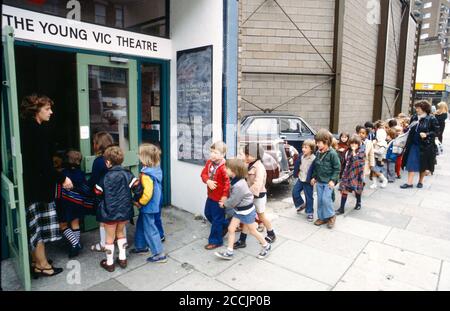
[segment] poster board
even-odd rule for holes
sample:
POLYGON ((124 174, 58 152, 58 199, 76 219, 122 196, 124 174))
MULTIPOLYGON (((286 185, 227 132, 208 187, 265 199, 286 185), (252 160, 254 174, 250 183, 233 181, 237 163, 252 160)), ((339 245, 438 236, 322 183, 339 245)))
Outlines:
POLYGON ((213 50, 213 46, 206 46, 193 49, 180 51, 177 52, 177 120, 178 160, 200 165, 204 165, 205 161, 209 156, 209 149, 212 137, 212 64, 213 58, 212 54, 213 50))

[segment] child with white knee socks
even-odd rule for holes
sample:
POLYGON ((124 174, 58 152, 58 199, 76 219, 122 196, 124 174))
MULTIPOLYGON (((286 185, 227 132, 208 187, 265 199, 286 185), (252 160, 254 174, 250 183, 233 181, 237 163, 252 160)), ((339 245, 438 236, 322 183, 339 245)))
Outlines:
POLYGON ((126 268, 127 264, 126 255, 127 240, 124 234, 124 227, 134 214, 133 203, 133 199, 140 196, 142 192, 139 181, 130 171, 121 166, 124 159, 124 152, 117 146, 111 146, 106 149, 103 156, 108 169, 106 173, 95 186, 95 192, 100 198, 98 209, 99 220, 104 223, 106 238, 105 246, 106 258, 100 262, 101 267, 110 272, 115 271, 114 256, 115 247, 114 242, 116 238, 119 251, 119 255, 117 262, 121 268, 126 268))

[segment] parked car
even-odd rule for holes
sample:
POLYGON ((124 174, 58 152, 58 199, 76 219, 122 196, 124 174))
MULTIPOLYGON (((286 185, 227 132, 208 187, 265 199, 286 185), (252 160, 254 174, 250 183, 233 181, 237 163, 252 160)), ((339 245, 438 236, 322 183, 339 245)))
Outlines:
POLYGON ((241 122, 240 138, 241 136, 241 146, 250 142, 259 143, 265 151, 266 155, 263 160, 267 173, 267 185, 276 184, 287 181, 292 174, 294 163, 301 151, 301 146, 306 139, 314 139, 316 131, 300 117, 287 114, 255 114, 244 117, 241 122))
POLYGON ((273 139, 281 139, 286 141, 289 145, 294 147, 297 150, 301 151, 301 146, 306 139, 314 139, 316 132, 304 119, 298 116, 286 114, 269 114, 256 114, 245 116, 242 120, 240 133, 244 140, 252 139, 253 140, 264 139, 268 140, 273 139))
POLYGON ((261 146, 264 151, 262 162, 265 168, 267 173, 266 186, 269 187, 273 184, 278 184, 284 182, 288 180, 292 174, 293 170, 293 166, 290 165, 291 161, 292 163, 296 160, 289 158, 286 152, 286 142, 280 139, 266 140, 249 140, 241 139, 239 147, 240 147, 239 156, 243 157, 243 151, 245 144, 250 143, 257 143, 261 146))

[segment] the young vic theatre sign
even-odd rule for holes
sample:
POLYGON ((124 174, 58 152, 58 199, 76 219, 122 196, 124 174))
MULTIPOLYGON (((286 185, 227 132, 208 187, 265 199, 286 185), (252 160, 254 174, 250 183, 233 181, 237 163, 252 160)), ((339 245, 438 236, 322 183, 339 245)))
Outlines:
POLYGON ((171 44, 170 40, 122 30, 100 26, 71 19, 67 19, 50 15, 33 12, 5 5, 2 5, 2 28, 7 25, 11 26, 14 30, 16 39, 43 43, 75 48, 110 52, 112 53, 132 55, 152 58, 167 59, 171 59, 171 44))

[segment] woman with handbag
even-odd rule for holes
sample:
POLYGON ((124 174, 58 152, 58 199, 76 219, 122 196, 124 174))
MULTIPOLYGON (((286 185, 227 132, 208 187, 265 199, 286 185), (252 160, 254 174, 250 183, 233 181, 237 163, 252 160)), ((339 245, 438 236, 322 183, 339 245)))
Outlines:
POLYGON ((399 187, 403 189, 413 188, 413 181, 415 173, 419 173, 419 181, 416 188, 423 188, 423 181, 427 171, 433 173, 436 159, 435 146, 435 137, 439 130, 438 120, 431 114, 431 105, 426 101, 420 101, 415 104, 416 114, 411 119, 402 166, 408 171, 408 182, 399 187))

